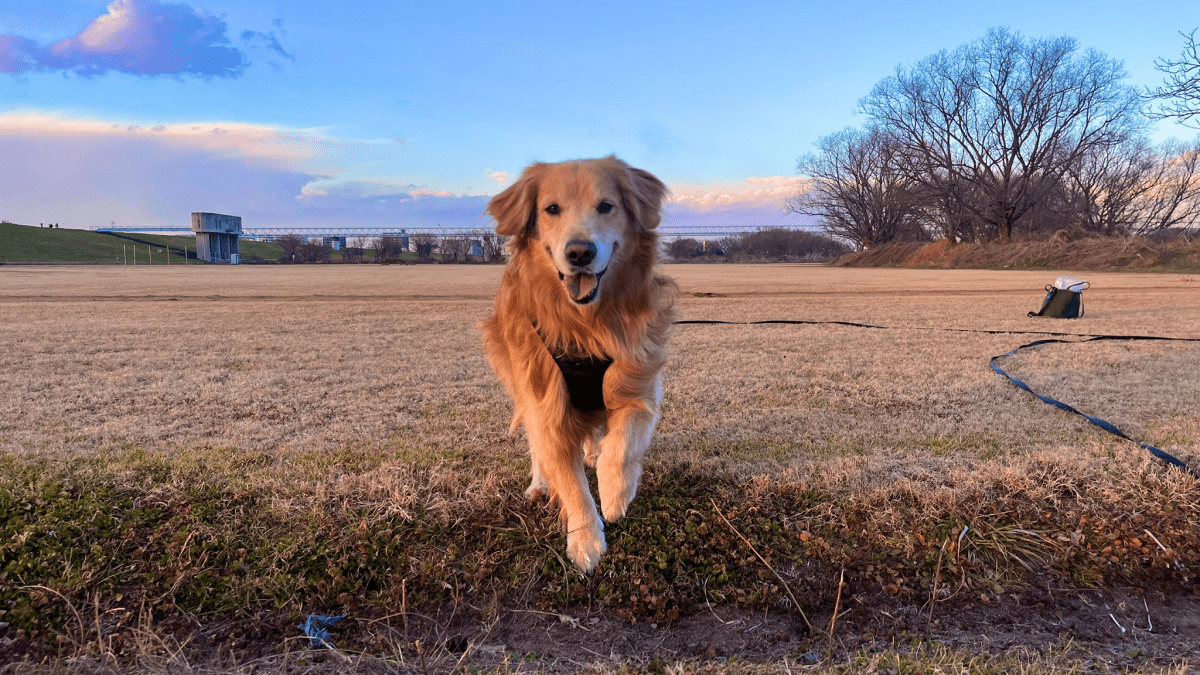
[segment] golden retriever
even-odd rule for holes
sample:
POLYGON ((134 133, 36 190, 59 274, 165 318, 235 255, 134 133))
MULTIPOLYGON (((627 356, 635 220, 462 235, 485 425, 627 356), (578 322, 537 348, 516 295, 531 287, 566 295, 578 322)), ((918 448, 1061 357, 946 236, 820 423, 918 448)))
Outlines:
POLYGON ((584 573, 593 571, 607 548, 601 521, 586 478, 585 464, 595 467, 603 518, 611 523, 624 516, 637 491, 644 456, 659 417, 667 337, 675 317, 673 306, 677 288, 673 281, 656 273, 658 250, 657 228, 667 188, 658 178, 611 156, 599 159, 532 164, 513 185, 489 201, 487 212, 497 221, 496 232, 506 237, 509 257, 496 298, 494 315, 481 323, 488 360, 515 403, 512 429, 524 425, 529 443, 533 477, 525 495, 532 500, 547 496, 558 505, 567 536, 567 555, 584 573))

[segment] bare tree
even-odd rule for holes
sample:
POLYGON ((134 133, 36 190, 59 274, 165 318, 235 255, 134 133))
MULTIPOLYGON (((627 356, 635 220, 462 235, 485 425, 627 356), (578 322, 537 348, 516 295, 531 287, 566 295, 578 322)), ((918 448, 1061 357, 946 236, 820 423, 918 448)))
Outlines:
POLYGON ((486 262, 499 262, 504 260, 504 238, 493 232, 479 232, 476 236, 480 242, 483 250, 483 257, 486 262))
POLYGON ((419 258, 424 259, 429 259, 432 255, 438 244, 437 240, 434 236, 427 233, 417 233, 410 236, 410 242, 417 253, 419 258))
POLYGON ((1200 223, 1200 137, 1189 143, 1172 140, 1160 145, 1157 169, 1147 180, 1148 187, 1137 204, 1140 210, 1133 234, 1145 234, 1173 228, 1188 230, 1200 223))
POLYGON ((943 235, 949 234, 968 219, 979 221, 977 227, 1006 240, 1043 198, 1057 190, 1068 167, 1090 152, 1126 141, 1144 126, 1139 95, 1120 81, 1126 76, 1121 63, 1093 50, 1080 53, 1073 38, 1026 39, 1005 29, 992 29, 981 39, 951 52, 942 51, 880 82, 859 105, 874 121, 899 140, 910 178, 918 181, 944 214, 943 235))
POLYGON ((285 263, 300 262, 304 261, 303 253, 299 251, 306 243, 305 239, 299 235, 293 234, 286 234, 275 239, 274 241, 282 250, 280 261, 285 263))
POLYGON ((373 247, 375 251, 375 262, 384 262, 396 257, 403 251, 403 243, 400 237, 392 235, 383 235, 376 238, 373 243, 373 247))
POLYGON ((666 244, 666 253, 669 258, 676 260, 683 260, 702 255, 704 251, 704 248, 700 241, 693 238, 680 238, 678 237, 666 244))
POLYGON ((1068 168, 1063 184, 1065 203, 1063 220, 1076 222, 1082 229, 1107 236, 1119 236, 1127 234, 1139 227, 1139 220, 1144 219, 1142 203, 1161 171, 1160 155, 1143 139, 1134 139, 1129 142, 1098 149, 1080 158, 1068 168))
POLYGON ((309 238, 300 245, 295 248, 296 262, 329 262, 331 255, 332 249, 319 238, 309 238))
POLYGON ((1155 67, 1165 74, 1164 85, 1147 92, 1148 98, 1158 104, 1151 109, 1151 115, 1158 119, 1173 119, 1192 126, 1200 126, 1200 52, 1196 40, 1196 28, 1190 33, 1179 33, 1185 40, 1185 45, 1179 60, 1158 59, 1155 63, 1155 67))
POLYGON ((821 261, 835 258, 848 252, 848 247, 828 236, 796 229, 776 227, 768 227, 745 233, 740 236, 743 250, 750 255, 760 259, 821 261))
POLYGON ((877 129, 865 130, 847 129, 822 138, 817 142, 818 152, 803 156, 798 163, 798 173, 812 180, 808 190, 787 199, 786 211, 819 217, 825 233, 851 241, 857 248, 869 248, 899 239, 903 235, 918 231, 916 203, 913 198, 913 182, 901 169, 897 155, 899 148, 890 135, 877 129))
POLYGON ((441 238, 439 247, 442 254, 443 260, 448 260, 452 262, 457 262, 461 256, 464 260, 470 249, 470 238, 460 235, 458 236, 449 236, 441 238))

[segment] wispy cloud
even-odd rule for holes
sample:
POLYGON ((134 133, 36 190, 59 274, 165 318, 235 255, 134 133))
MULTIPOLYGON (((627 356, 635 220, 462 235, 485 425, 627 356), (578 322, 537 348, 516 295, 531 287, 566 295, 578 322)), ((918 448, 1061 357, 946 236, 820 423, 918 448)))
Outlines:
MULTIPOLYGON (((0 72, 15 74, 31 71, 63 71, 85 76, 99 75, 111 71, 151 76, 160 75, 188 75, 229 78, 240 76, 249 64, 245 53, 230 45, 226 24, 216 17, 184 4, 161 3, 156 0, 115 0, 106 8, 108 13, 95 19, 77 35, 60 40, 44 47, 27 38, 12 34, 0 35, 0 72)), ((274 35, 245 31, 242 35, 243 42, 266 47, 286 58, 294 60, 279 44, 274 35)))
MULTIPOLYGON (((384 176, 364 175, 363 167, 340 168, 338 156, 362 158, 364 149, 394 141, 345 141, 327 135, 327 131, 209 120, 174 122, 88 118, 61 112, 19 111, 0 113, 0 216, 15 222, 60 222, 65 227, 88 227, 116 222, 128 225, 159 226, 186 223, 189 212, 205 210, 243 215, 247 227, 399 227, 445 226, 487 229, 495 226, 484 213, 490 194, 456 191, 384 176)), ((806 226, 810 221, 783 211, 784 200, 804 185, 800 177, 751 177, 740 182, 714 186, 671 184, 674 197, 666 206, 665 225, 679 228, 806 226)), ((498 183, 485 192, 496 193, 509 179, 505 172, 489 168, 482 173, 498 183)))
POLYGON ((492 227, 484 212, 488 196, 453 193, 430 186, 378 178, 348 179, 333 163, 330 152, 345 143, 318 132, 239 123, 205 121, 167 124, 139 121, 102 120, 31 111, 0 114, 0 203, 0 217, 19 223, 60 222, 65 227, 91 227, 115 222, 126 225, 159 226, 186 224, 189 212, 205 210, 242 215, 248 227, 415 227, 440 225, 485 228, 492 227))
POLYGON ((129 139, 138 135, 158 145, 192 148, 223 157, 241 159, 274 168, 317 171, 320 158, 319 149, 331 141, 316 131, 281 128, 277 126, 222 122, 159 124, 150 127, 120 122, 73 117, 68 115, 18 111, 0 114, 0 136, 40 138, 45 140, 71 138, 77 139, 115 137, 129 139))
POLYGON ((785 211, 785 200, 806 188, 807 182, 805 178, 785 176, 750 177, 739 183, 716 185, 671 184, 672 196, 665 208, 665 225, 684 228, 723 227, 753 228, 766 227, 814 227, 814 219, 785 211))
POLYGON ((280 44, 273 31, 268 33, 247 30, 243 30, 240 35, 241 42, 246 45, 251 47, 256 46, 261 46, 288 60, 293 63, 296 61, 295 56, 287 52, 280 44))
POLYGON ((768 177, 749 177, 741 184, 695 186, 689 185, 672 185, 672 203, 700 210, 713 210, 728 206, 753 204, 763 206, 777 204, 781 210, 785 199, 803 190, 807 184, 807 179, 787 176, 772 176, 768 177))

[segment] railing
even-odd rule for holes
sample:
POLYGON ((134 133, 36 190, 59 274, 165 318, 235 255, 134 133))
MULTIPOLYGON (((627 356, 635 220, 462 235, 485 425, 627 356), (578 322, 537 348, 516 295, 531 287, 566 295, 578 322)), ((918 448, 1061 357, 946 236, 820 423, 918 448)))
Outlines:
MULTIPOLYGON (((406 236, 425 235, 437 237, 468 238, 491 233, 491 228, 437 227, 405 227, 400 228, 246 228, 241 233, 242 238, 257 238, 272 239, 287 235, 296 235, 304 237, 327 237, 372 239, 382 236, 406 236)), ((710 238, 740 235, 757 231, 759 227, 729 226, 681 226, 661 226, 658 231, 661 238, 698 237, 710 238)), ((101 233, 192 233, 190 227, 99 227, 92 230, 101 233)))

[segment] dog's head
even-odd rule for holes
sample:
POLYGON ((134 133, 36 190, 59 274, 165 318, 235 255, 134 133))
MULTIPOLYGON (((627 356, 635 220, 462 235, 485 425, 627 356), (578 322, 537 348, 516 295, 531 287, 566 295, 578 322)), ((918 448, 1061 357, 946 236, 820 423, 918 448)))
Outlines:
POLYGON ((537 264, 548 274, 556 274, 569 300, 577 306, 590 305, 600 297, 606 275, 630 258, 634 242, 659 225, 662 204, 667 192, 666 186, 650 173, 632 167, 613 156, 600 159, 571 161, 554 164, 536 163, 526 169, 516 183, 490 201, 486 211, 496 219, 498 234, 510 237, 513 252, 528 251, 537 264))

